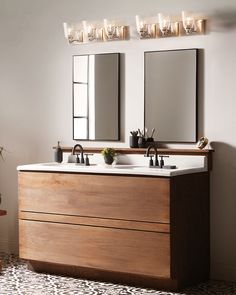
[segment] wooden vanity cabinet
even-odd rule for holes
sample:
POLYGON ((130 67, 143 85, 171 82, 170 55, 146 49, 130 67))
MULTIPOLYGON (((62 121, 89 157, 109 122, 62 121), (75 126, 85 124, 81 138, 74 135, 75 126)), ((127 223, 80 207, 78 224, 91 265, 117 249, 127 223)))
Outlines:
POLYGON ((173 290, 208 279, 209 275, 209 176, 208 172, 170 177, 157 177, 126 175, 114 175, 44 172, 35 172, 19 171, 19 229, 20 257, 30 261, 30 265, 34 270, 65 274, 94 279, 140 285, 173 290))

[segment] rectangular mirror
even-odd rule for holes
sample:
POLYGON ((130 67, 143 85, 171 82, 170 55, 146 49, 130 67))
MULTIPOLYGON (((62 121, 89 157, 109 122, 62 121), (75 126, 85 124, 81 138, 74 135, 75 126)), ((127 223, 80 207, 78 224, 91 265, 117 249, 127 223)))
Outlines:
POLYGON ((119 82, 120 68, 120 58, 119 53, 111 53, 107 54, 101 54, 87 55, 73 56, 73 140, 119 141, 120 137, 120 87, 119 82))
POLYGON ((173 50, 167 51, 145 52, 145 114, 144 123, 148 130, 155 128, 155 140, 163 142, 181 142, 192 143, 197 141, 197 49, 188 49, 184 50, 173 50))

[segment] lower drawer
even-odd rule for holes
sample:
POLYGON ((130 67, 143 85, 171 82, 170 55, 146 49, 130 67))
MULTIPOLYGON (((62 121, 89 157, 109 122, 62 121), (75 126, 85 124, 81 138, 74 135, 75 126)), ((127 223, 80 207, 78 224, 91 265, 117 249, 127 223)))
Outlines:
POLYGON ((157 277, 170 278, 170 234, 162 233, 149 232, 134 230, 114 229, 102 227, 97 227, 82 225, 63 224, 23 220, 19 220, 20 232, 20 257, 26 259, 60 264, 94 268, 105 270, 146 275, 157 277))

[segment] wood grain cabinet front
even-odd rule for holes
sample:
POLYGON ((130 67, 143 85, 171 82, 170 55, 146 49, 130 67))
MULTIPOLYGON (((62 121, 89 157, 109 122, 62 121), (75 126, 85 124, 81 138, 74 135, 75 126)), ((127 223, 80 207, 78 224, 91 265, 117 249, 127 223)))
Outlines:
POLYGON ((25 220, 20 220, 21 233, 20 238, 20 255, 22 258, 48 262, 53 263, 68 264, 74 266, 88 267, 112 271, 139 274, 160 277, 170 278, 170 239, 169 234, 151 232, 127 230, 101 227, 97 227, 40 222, 25 220))
POLYGON ((24 211, 41 212, 96 217, 154 222, 169 223, 169 190, 170 192, 169 180, 164 178, 135 177, 123 176, 74 174, 52 173, 35 173, 19 172, 19 199, 20 209, 24 211))
POLYGON ((129 284, 142 285, 172 290, 208 279, 209 273, 209 176, 208 172, 162 178, 158 177, 114 175, 99 175, 72 173, 26 172, 22 170, 19 174, 19 219, 20 257, 29 260, 32 267, 38 271, 67 274, 93 279, 109 280, 129 284))

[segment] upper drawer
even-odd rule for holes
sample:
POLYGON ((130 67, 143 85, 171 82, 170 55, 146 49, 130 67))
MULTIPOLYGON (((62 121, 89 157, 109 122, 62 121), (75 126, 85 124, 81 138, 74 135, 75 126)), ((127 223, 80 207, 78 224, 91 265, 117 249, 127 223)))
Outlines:
POLYGON ((80 174, 52 173, 30 172, 19 172, 19 209, 24 211, 43 212, 84 216, 109 218, 169 223, 169 198, 170 186, 169 179, 165 178, 158 178, 144 177, 104 175, 80 174))

